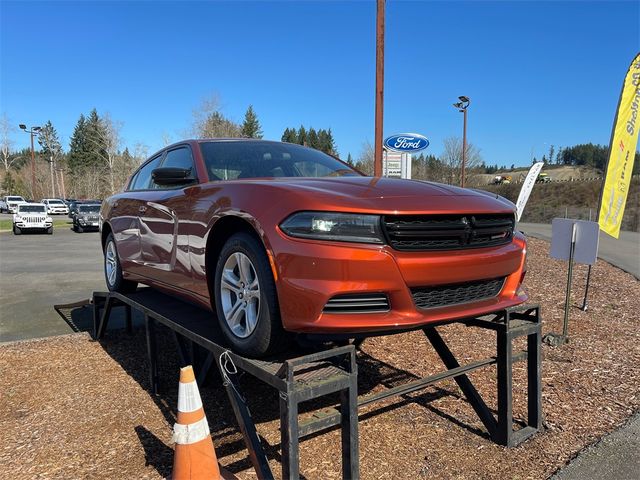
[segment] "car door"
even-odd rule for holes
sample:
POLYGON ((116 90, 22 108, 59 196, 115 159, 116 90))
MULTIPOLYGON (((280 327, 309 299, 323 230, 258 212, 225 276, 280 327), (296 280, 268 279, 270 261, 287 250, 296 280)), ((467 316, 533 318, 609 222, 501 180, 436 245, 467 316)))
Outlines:
MULTIPOLYGON (((140 225, 142 258, 144 265, 145 275, 163 283, 186 290, 192 290, 192 280, 188 238, 191 202, 188 191, 194 184, 171 187, 162 187, 152 183, 151 189, 146 192, 145 201, 140 207, 139 218, 140 225)), ((197 181, 197 175, 190 145, 183 145, 168 150, 160 166, 191 169, 192 178, 197 181)))
POLYGON ((128 189, 114 200, 110 222, 118 250, 118 254, 124 270, 137 274, 143 274, 144 266, 141 247, 141 237, 139 217, 140 208, 144 203, 144 198, 151 185, 152 180, 151 171, 158 167, 163 155, 157 155, 145 163, 133 177, 128 189))

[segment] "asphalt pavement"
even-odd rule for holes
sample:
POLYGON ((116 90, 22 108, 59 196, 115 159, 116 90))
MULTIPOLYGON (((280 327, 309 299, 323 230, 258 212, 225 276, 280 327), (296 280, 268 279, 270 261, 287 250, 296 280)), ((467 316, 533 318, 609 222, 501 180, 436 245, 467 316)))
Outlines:
POLYGON ((70 227, 55 227, 53 235, 32 233, 16 236, 9 232, 0 233, 0 335, 0 342, 2 342, 72 333, 73 329, 54 311, 53 305, 73 302, 88 298, 93 290, 106 290, 102 267, 102 254, 98 232, 88 232, 79 234, 72 231, 70 227))

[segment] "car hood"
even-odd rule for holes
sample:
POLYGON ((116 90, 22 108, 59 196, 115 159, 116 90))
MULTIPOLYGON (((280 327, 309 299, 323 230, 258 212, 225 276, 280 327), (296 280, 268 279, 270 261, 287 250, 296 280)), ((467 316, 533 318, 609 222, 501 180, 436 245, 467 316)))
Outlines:
POLYGON ((277 178, 242 181, 255 185, 263 185, 297 193, 303 199, 313 199, 329 208, 339 208, 347 210, 356 209, 394 213, 431 212, 467 212, 471 211, 482 212, 513 212, 515 208, 512 202, 489 192, 461 188, 427 181, 365 177, 341 177, 337 178, 277 178))

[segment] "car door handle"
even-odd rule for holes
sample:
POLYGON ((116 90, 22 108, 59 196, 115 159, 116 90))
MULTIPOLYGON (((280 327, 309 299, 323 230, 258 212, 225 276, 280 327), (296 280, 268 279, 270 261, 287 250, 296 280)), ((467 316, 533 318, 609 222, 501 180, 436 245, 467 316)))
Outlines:
POLYGON ((146 212, 147 208, 146 206, 140 206, 139 208, 139 212, 142 213, 146 212))

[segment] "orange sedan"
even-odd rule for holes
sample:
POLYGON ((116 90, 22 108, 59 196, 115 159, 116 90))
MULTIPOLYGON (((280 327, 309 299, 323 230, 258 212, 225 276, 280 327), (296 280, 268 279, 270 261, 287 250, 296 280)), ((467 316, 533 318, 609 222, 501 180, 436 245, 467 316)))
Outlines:
POLYGON ((241 354, 259 357, 286 347, 294 332, 345 337, 403 330, 495 311, 528 300, 521 286, 525 270, 526 240, 515 228, 514 204, 492 194, 422 181, 365 177, 341 161, 316 150, 287 143, 240 139, 220 140, 191 140, 169 146, 151 157, 132 176, 125 190, 105 200, 100 213, 106 284, 111 291, 130 292, 141 282, 212 309, 230 345, 241 354))

